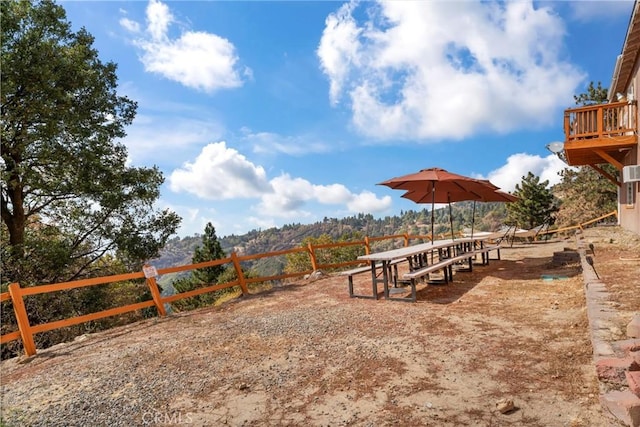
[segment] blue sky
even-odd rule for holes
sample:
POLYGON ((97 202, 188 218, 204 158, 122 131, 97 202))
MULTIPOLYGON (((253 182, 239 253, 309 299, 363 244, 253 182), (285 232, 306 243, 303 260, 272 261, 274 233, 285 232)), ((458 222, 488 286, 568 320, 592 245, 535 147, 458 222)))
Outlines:
POLYGON ((83 26, 93 35, 102 60, 118 63, 119 92, 138 102, 138 114, 125 139, 131 166, 158 166, 166 177, 157 207, 171 209, 184 218, 179 235, 201 234, 207 222, 213 222, 219 237, 291 223, 311 223, 327 217, 342 217, 364 212, 379 217, 426 207, 400 198, 401 193, 375 183, 425 168, 440 167, 459 174, 486 178, 508 192, 530 171, 555 184, 564 165, 544 148, 550 142, 563 139, 563 110, 574 105, 573 94, 584 92, 590 80, 609 86, 617 56, 621 52, 633 1, 514 2, 472 1, 319 2, 151 1, 61 1, 75 30, 83 26))

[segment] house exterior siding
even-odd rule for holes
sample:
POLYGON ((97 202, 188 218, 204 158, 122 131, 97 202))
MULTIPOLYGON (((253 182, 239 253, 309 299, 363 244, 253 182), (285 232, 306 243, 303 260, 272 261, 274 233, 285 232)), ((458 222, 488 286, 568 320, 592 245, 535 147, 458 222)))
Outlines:
MULTIPOLYGON (((622 183, 619 189, 619 202, 618 211, 619 223, 621 227, 634 232, 640 235, 640 182, 622 183)), ((640 63, 636 61, 634 65, 632 76, 629 83, 625 89, 627 98, 637 101, 639 100, 640 77, 640 63)), ((623 162, 625 166, 630 165, 640 165, 640 151, 638 148, 639 137, 637 132, 635 132, 636 145, 629 151, 623 162)), ((637 117, 635 123, 639 123, 640 113, 636 112, 637 117)), ((614 87, 609 90, 614 90, 614 87)), ((634 8, 638 6, 637 3, 634 8)))

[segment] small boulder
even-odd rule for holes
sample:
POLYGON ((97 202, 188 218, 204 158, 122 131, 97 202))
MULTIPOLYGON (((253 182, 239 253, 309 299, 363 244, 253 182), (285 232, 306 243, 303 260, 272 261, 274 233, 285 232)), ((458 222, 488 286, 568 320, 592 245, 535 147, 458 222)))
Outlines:
POLYGON ((516 408, 512 399, 504 398, 502 398, 496 402, 495 406, 498 411, 503 414, 506 414, 510 412, 515 410, 516 408))
POLYGON ((632 318, 631 322, 627 325, 626 330, 627 336, 630 338, 640 338, 640 315, 637 315, 632 318))

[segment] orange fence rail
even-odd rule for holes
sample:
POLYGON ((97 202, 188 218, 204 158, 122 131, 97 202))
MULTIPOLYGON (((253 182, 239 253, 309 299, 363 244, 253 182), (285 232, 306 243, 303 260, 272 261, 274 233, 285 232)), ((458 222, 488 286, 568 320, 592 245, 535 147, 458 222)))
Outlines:
POLYGON ((566 232, 580 229, 581 231, 585 227, 609 217, 615 216, 617 218, 618 214, 617 210, 616 210, 609 213, 596 218, 577 225, 555 229, 549 229, 539 232, 536 237, 543 235, 553 234, 558 233, 566 232))
MULTIPOLYGON (((147 308, 154 306, 159 316, 166 316, 164 304, 223 289, 239 286, 244 296, 249 293, 248 284, 303 276, 321 269, 333 269, 363 263, 357 259, 333 263, 322 264, 318 262, 317 251, 352 246, 363 246, 366 254, 371 253, 371 244, 377 242, 402 239, 402 245, 409 246, 411 240, 432 240, 430 235, 397 234, 388 236, 365 237, 362 241, 338 242, 314 245, 309 243, 306 247, 300 247, 272 252, 239 256, 234 250, 229 257, 200 263, 157 269, 150 265, 145 265, 142 272, 137 272, 79 280, 75 281, 27 287, 23 288, 17 283, 13 283, 8 286, 8 292, 0 293, 0 302, 11 301, 19 330, 0 335, 0 345, 15 340, 21 340, 27 356, 35 355, 37 350, 33 336, 36 334, 147 308), (47 293, 57 292, 79 288, 135 280, 144 279, 153 299, 145 301, 69 318, 31 326, 24 301, 25 297, 47 293), (155 278, 160 275, 216 266, 232 264, 238 277, 235 280, 162 297, 155 278), (308 253, 313 269, 263 277, 245 277, 241 262, 296 253, 308 253)), ((618 213, 613 212, 581 225, 558 230, 549 230, 544 233, 553 233, 581 227, 618 213)), ((438 238, 443 238, 447 236, 443 234, 438 238)))
POLYGON ((0 345, 16 340, 21 340, 27 357, 37 353, 34 337, 35 334, 114 316, 154 306, 159 316, 166 316, 164 304, 228 288, 239 286, 243 295, 249 294, 248 284, 300 277, 321 269, 333 269, 360 263, 362 262, 355 260, 324 264, 318 263, 317 251, 350 246, 363 246, 365 253, 370 253, 372 242, 397 239, 402 239, 404 245, 408 246, 411 239, 430 239, 430 236, 401 234, 381 237, 366 237, 361 241, 341 242, 313 245, 266 253, 239 256, 234 252, 227 258, 193 264, 157 269, 150 265, 145 265, 142 272, 137 272, 86 279, 69 282, 26 287, 22 287, 17 283, 10 284, 7 292, 0 293, 0 302, 11 301, 19 330, 0 335, 0 345), (145 301, 37 325, 31 325, 24 301, 26 297, 41 294, 64 291, 78 288, 144 279, 153 299, 145 301), (158 275, 187 271, 226 264, 233 265, 237 276, 236 280, 187 291, 168 296, 162 296, 156 281, 158 275), (247 261, 297 253, 308 253, 313 269, 263 277, 245 277, 240 263, 247 261))

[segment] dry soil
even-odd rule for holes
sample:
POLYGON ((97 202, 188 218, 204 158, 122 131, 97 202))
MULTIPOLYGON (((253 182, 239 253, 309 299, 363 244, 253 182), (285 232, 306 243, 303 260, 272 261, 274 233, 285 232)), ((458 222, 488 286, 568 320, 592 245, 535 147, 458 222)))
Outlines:
MULTIPOLYGON (((598 401, 599 389, 593 365, 580 264, 553 264, 553 252, 576 248, 576 237, 547 243, 517 242, 502 249, 501 258, 471 272, 456 272, 453 284, 419 286, 417 303, 348 298, 346 278, 333 275, 288 283, 211 308, 154 319, 90 335, 40 351, 35 358, 2 361, 2 420, 6 426, 133 426, 137 425, 242 426, 583 426, 608 426, 617 424, 603 413, 598 401), (512 399, 515 409, 505 414, 497 410, 498 402, 512 399)), ((636 282, 640 268, 640 239, 614 227, 586 230, 585 237, 594 243, 595 268, 609 287, 624 320, 639 312, 640 298, 636 282)), ((369 287, 367 274, 356 276, 356 285, 363 291, 369 287)), ((624 322, 612 330, 612 340, 624 337, 624 322)))

